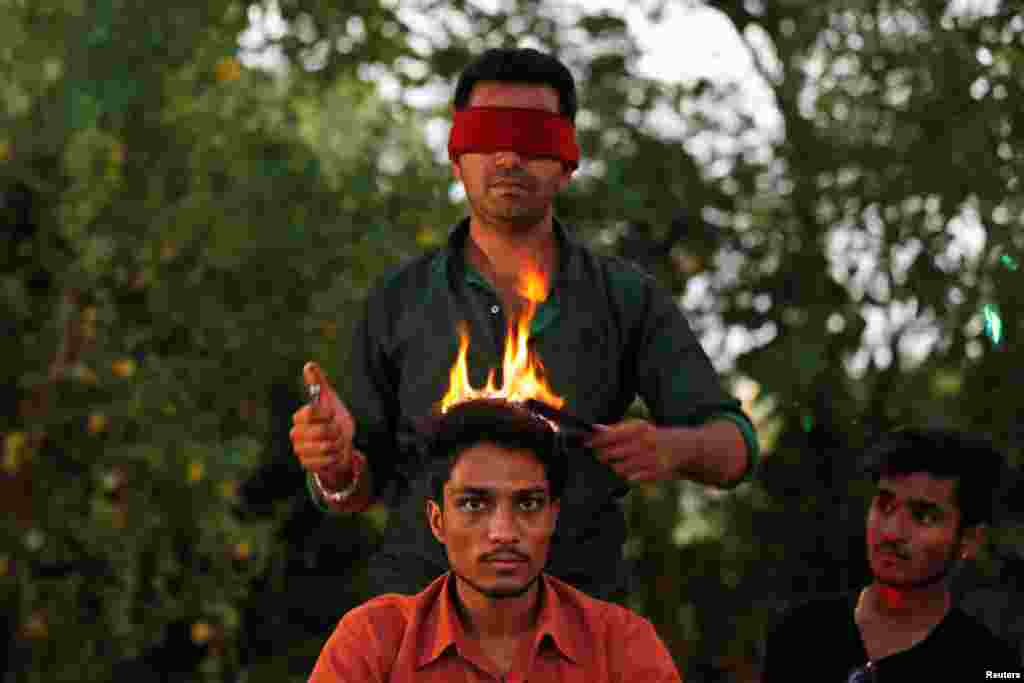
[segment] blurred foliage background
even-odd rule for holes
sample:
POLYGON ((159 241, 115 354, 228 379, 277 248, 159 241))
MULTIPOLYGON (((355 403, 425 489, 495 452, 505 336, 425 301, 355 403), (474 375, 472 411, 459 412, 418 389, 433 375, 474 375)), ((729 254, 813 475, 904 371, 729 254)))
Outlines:
MULTIPOLYGON (((327 518, 311 506, 287 439, 303 361, 314 357, 340 381, 351 324, 368 286, 386 268, 441 242, 465 209, 440 150, 453 80, 471 56, 488 46, 521 45, 551 50, 571 66, 580 87, 579 134, 586 159, 557 213, 595 247, 635 259, 676 292, 712 358, 758 424, 766 456, 758 481, 726 494, 680 483, 636 489, 627 500, 639 584, 630 604, 654 621, 691 681, 754 681, 766 626, 789 603, 867 582, 863 545, 864 487, 855 470, 858 450, 873 433, 901 423, 943 421, 990 433, 1018 469, 1021 463, 1022 300, 1024 109, 1024 15, 1010 2, 883 0, 791 2, 648 2, 643 9, 656 25, 669 10, 716 11, 734 27, 780 122, 768 133, 736 101, 736 85, 704 79, 664 82, 637 71, 644 50, 622 14, 539 0, 397 0, 160 3, 117 0, 0 0, 0 316, 2 469, 0 473, 0 576, 6 681, 304 681, 336 618, 361 600, 360 568, 387 518, 380 510, 349 518, 327 518)), ((1024 639, 1024 499, 1015 473, 1004 491, 1004 516, 982 561, 955 582, 964 605, 1009 639, 1024 639)))

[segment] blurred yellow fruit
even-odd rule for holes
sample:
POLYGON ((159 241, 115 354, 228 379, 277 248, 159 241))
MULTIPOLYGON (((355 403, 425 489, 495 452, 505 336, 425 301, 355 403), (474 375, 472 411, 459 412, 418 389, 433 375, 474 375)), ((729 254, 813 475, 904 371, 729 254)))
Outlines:
POLYGON ((94 371, 87 365, 83 363, 77 363, 71 370, 72 377, 81 382, 88 384, 94 385, 98 383, 98 377, 94 371))
POLYGON ((4 453, 3 464, 3 470, 8 474, 14 475, 20 468, 22 460, 20 452, 13 452, 9 451, 4 453))
POLYGON ((242 561, 248 560, 252 552, 250 544, 248 542, 242 541, 234 545, 233 554, 236 559, 242 561))
POLYGON ((91 413, 88 419, 88 431, 92 434, 99 434, 105 432, 109 423, 108 418, 102 413, 91 413))
POLYGON ((203 621, 198 622, 194 623, 191 629, 191 638, 194 643, 198 645, 202 645, 208 643, 214 635, 213 627, 209 624, 203 621))
POLYGON ((6 556, 2 556, 0 559, 0 576, 6 576, 10 571, 10 567, 11 563, 9 558, 6 556))
POLYGON ((198 482, 203 478, 205 470, 203 463, 196 461, 190 463, 188 470, 188 480, 191 482, 198 482))
POLYGON ((223 82, 234 81, 241 77, 241 65, 239 61, 233 57, 224 57, 218 61, 215 67, 215 74, 218 81, 223 82))
POLYGON ((19 462, 22 454, 27 444, 27 435, 23 432, 11 432, 6 435, 4 442, 4 449, 5 467, 8 460, 14 460, 19 462))
POLYGON ((416 241, 419 246, 424 247, 429 247, 436 246, 441 243, 440 237, 436 230, 431 227, 423 227, 418 230, 416 236, 416 241))
POLYGON ((704 269, 704 264, 702 259, 698 256, 683 252, 673 253, 672 258, 678 270, 688 275, 696 274, 704 269))
POLYGON ((114 375, 121 378, 126 378, 130 377, 134 374, 136 367, 135 361, 130 358, 125 358, 116 360, 111 363, 111 369, 114 375))
POLYGON ((163 241, 160 246, 160 258, 164 261, 171 261, 177 254, 177 247, 175 243, 170 241, 163 241))
POLYGON ((6 141, 0 141, 0 162, 8 161, 12 156, 10 143, 6 141))
POLYGON ((48 637, 48 626, 45 615, 42 611, 37 611, 32 614, 23 626, 23 632, 24 636, 30 639, 42 639, 48 637))
POLYGON ((234 480, 225 480, 220 485, 220 492, 223 497, 229 500, 234 500, 238 494, 238 482, 234 480))
POLYGON ((125 148, 123 144, 119 142, 115 142, 111 148, 110 157, 112 162, 119 165, 123 163, 125 159, 125 148))

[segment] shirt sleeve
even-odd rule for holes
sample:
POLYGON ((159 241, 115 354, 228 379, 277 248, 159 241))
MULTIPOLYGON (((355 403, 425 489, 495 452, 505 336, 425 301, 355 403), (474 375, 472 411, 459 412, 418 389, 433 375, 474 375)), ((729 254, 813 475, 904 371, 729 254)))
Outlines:
POLYGON ((363 314, 354 331, 349 360, 345 394, 348 406, 356 424, 354 445, 366 455, 368 465, 372 472, 374 484, 373 499, 379 499, 394 483, 397 476, 395 459, 398 451, 395 437, 399 414, 398 381, 397 373, 387 354, 388 341, 391 337, 389 308, 386 301, 386 290, 374 290, 367 299, 363 314))
POLYGON ((759 445, 752 422, 742 410, 740 402, 724 390, 717 373, 675 300, 651 276, 637 275, 643 279, 638 297, 643 317, 636 326, 635 343, 637 388, 657 424, 696 426, 719 420, 735 423, 743 436, 749 460, 744 479, 752 476, 757 464, 759 445))
POLYGON ((623 608, 625 614, 625 623, 622 628, 610 628, 608 641, 610 683, 630 683, 636 681, 655 683, 682 683, 682 678, 669 651, 658 635, 653 625, 647 620, 623 608))

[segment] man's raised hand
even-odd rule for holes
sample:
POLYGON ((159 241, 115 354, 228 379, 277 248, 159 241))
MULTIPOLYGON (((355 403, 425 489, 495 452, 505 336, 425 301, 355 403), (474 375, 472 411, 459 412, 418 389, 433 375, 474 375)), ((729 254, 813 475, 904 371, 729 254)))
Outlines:
POLYGON ((347 408, 334 391, 321 368, 315 362, 307 362, 303 368, 303 380, 308 388, 316 384, 320 387, 319 395, 294 413, 290 437, 294 452, 304 469, 319 476, 324 485, 332 489, 339 488, 352 477, 352 441, 355 429, 355 423, 347 408))

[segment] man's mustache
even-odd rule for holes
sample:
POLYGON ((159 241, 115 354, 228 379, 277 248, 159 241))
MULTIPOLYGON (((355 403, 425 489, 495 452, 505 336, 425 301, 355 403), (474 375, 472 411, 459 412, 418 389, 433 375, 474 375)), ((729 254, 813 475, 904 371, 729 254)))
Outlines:
POLYGON ((902 559, 906 560, 910 559, 910 552, 904 545, 887 542, 875 545, 876 551, 892 554, 902 559))
POLYGON ((534 183, 532 178, 526 171, 519 169, 508 169, 500 172, 494 176, 491 182, 492 186, 504 184, 517 184, 528 188, 532 188, 534 183))

